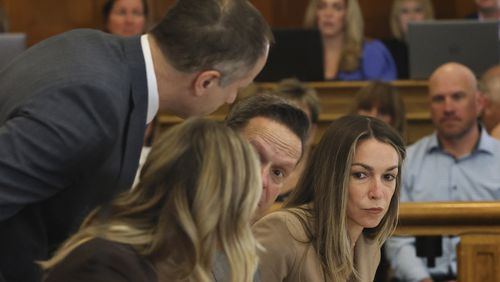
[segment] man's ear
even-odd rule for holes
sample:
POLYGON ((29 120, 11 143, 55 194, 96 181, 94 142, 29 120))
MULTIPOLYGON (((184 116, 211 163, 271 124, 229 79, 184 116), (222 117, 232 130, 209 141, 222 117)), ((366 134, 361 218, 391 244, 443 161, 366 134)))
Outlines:
POLYGON ((195 95, 197 96, 201 96, 203 95, 212 87, 219 85, 219 83, 221 75, 219 71, 213 70, 206 70, 208 71, 203 71, 198 74, 195 79, 194 84, 195 95))
POLYGON ((476 91, 475 96, 475 100, 476 106, 478 110, 478 115, 480 115, 484 109, 486 105, 487 101, 487 97, 482 93, 480 91, 476 91))

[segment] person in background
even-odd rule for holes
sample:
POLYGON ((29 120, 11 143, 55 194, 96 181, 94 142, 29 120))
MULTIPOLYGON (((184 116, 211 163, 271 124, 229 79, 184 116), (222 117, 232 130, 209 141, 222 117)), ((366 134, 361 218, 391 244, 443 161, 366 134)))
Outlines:
MULTIPOLYGON (((405 106, 403 101, 396 88, 387 82, 377 81, 372 81, 366 86, 362 88, 356 93, 354 101, 349 114, 375 117, 383 121, 393 127, 401 136, 406 141, 407 122, 405 112, 405 106)), ((385 252, 382 252, 379 266, 375 277, 375 281, 388 281, 390 273, 390 265, 386 257, 385 252)))
POLYGON ((145 32, 148 14, 148 9, 147 0, 107 0, 104 5, 102 11, 104 26, 104 31, 121 36, 132 36, 139 35, 145 32))
POLYGON ((304 152, 302 157, 295 169, 287 179, 282 188, 278 201, 283 201, 290 192, 294 189, 303 170, 312 148, 312 146, 316 136, 316 132, 318 125, 320 110, 320 101, 314 88, 310 87, 294 78, 288 78, 280 81, 277 85, 276 89, 274 89, 273 94, 283 97, 290 101, 306 113, 310 123, 310 127, 307 140, 304 146, 304 152))
POLYGON ((87 213, 95 207, 106 203, 116 194, 131 188, 137 168, 146 126, 158 112, 185 118, 210 114, 225 103, 232 104, 236 97, 238 89, 249 85, 264 66, 273 37, 270 28, 258 10, 248 0, 183 0, 176 2, 161 21, 149 33, 135 37, 122 37, 88 29, 73 30, 50 38, 33 46, 0 71, 0 274, 7 281, 39 281, 41 273, 34 262, 45 259, 78 228, 87 213))
POLYGON ((496 65, 485 72, 481 78, 480 85, 480 89, 483 96, 483 100, 484 106, 482 114, 482 121, 486 129, 491 136, 495 138, 500 140, 500 65, 496 65))
POLYGON ((474 0, 477 8, 477 12, 466 17, 469 19, 486 20, 496 20, 500 19, 500 2, 496 0, 474 0))
POLYGON ((263 248, 259 253, 260 261, 259 268, 263 281, 373 281, 380 257, 380 247, 396 227, 399 202, 400 170, 405 154, 404 142, 395 130, 380 120, 371 117, 359 116, 346 116, 333 121, 312 153, 296 189, 292 193, 283 210, 270 213, 255 223, 252 228, 256 238, 263 248))
POLYGON ((304 25, 307 28, 317 28, 319 31, 323 48, 323 66, 318 66, 323 68, 324 76, 324 80, 371 80, 375 79, 386 80, 393 80, 397 78, 397 73, 395 64, 389 52, 383 44, 378 40, 369 40, 364 37, 364 25, 361 11, 358 0, 310 0, 305 14, 304 25))
POLYGON ((51 259, 42 263, 46 271, 45 282, 70 281, 139 281, 143 282, 164 281, 212 281, 211 267, 216 253, 221 251, 228 259, 232 281, 252 281, 257 265, 256 242, 251 233, 250 222, 260 197, 261 183, 258 158, 250 144, 232 130, 215 121, 193 118, 173 127, 163 134, 153 147, 142 171, 143 178, 134 190, 117 196, 110 204, 96 209, 86 218, 79 231, 67 240, 51 259))
MULTIPOLYGON (((104 31, 119 36, 135 36, 143 34, 145 32, 149 9, 148 8, 147 0, 107 0, 103 6, 102 13, 104 25, 104 31)), ((139 161, 139 164, 132 188, 136 186, 139 180, 140 175, 140 171, 151 149, 152 141, 154 140, 154 136, 156 121, 156 116, 148 125, 145 132, 144 142, 139 161)))
POLYGON ((406 139, 407 124, 405 106, 402 98, 395 87, 386 82, 380 81, 372 81, 366 86, 362 88, 356 93, 354 101, 350 111, 351 114, 356 114, 375 117, 380 119, 390 125, 399 132, 403 139, 406 139))
POLYGON ((383 42, 390 52, 396 63, 398 74, 398 79, 409 79, 409 61, 407 37, 409 23, 413 22, 417 22, 434 19, 434 9, 431 0, 393 0, 390 16, 390 26, 393 37, 383 40, 383 42))
MULTIPOLYGON (((403 169, 403 183, 401 191, 401 202, 487 201, 500 201, 500 142, 491 137, 479 123, 477 119, 482 107, 481 99, 474 74, 466 66, 456 63, 446 63, 436 69, 429 79, 429 96, 431 117, 436 131, 412 145, 408 148, 408 156, 403 169)), ((393 237, 386 242, 386 252, 397 279, 410 282, 447 281, 456 279, 457 269, 456 253, 457 237, 442 237, 442 256, 435 259, 435 267, 428 267, 425 258, 416 257, 415 237, 393 237)))

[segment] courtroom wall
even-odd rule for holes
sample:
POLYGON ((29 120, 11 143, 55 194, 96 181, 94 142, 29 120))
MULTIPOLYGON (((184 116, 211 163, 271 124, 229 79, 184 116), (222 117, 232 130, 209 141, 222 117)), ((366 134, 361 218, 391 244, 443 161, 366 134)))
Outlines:
MULTIPOLYGON (((75 28, 102 28, 101 7, 105 0, 0 0, 4 2, 5 9, 10 21, 11 31, 28 33, 28 44, 31 45, 50 36, 75 28)), ((303 16, 308 0, 251 0, 273 27, 301 27, 303 16)), ((383 38, 390 35, 388 19, 388 14, 392 0, 359 0, 364 15, 366 35, 373 38, 383 38)), ((456 18, 462 18, 474 11, 474 0, 433 0, 437 18, 443 19, 456 18)), ((149 0, 151 13, 150 26, 158 21, 169 7, 176 0, 149 0)))

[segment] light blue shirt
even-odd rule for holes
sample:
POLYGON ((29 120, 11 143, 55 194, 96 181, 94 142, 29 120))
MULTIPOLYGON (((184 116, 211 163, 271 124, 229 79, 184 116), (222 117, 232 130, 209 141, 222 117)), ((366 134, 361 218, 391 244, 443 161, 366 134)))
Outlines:
MULTIPOLYGON (((485 130, 481 128, 480 140, 475 149, 468 155, 458 158, 453 157, 440 148, 436 133, 427 136, 408 148, 406 162, 403 169, 403 184, 401 188, 401 202, 487 201, 500 199, 500 142, 492 138, 485 130)), ((428 268, 425 259, 417 257, 414 245, 415 237, 393 237, 386 242, 386 249, 387 255, 395 272, 396 277, 404 281, 418 281, 428 277, 432 274, 446 274, 450 271, 456 275, 456 256, 455 251, 459 238, 443 238, 443 256, 436 259, 436 267, 428 268)))

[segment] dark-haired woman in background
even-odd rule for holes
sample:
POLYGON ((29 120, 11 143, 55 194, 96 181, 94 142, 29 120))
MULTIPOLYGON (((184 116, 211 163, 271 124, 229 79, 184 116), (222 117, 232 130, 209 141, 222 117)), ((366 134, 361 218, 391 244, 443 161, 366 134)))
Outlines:
POLYGON ((117 35, 124 36, 132 36, 139 35, 145 32, 148 12, 148 8, 146 0, 107 0, 103 7, 104 31, 117 35))
POLYGON ((406 139, 407 123, 405 105, 403 100, 394 86, 386 82, 378 81, 374 81, 362 88, 356 93, 354 101, 350 111, 351 114, 356 114, 378 118, 390 125, 399 132, 404 139, 406 139))

